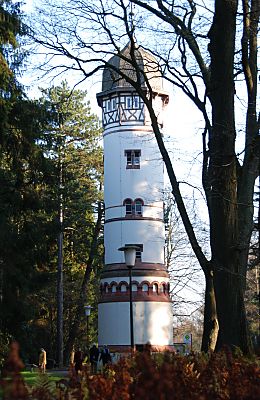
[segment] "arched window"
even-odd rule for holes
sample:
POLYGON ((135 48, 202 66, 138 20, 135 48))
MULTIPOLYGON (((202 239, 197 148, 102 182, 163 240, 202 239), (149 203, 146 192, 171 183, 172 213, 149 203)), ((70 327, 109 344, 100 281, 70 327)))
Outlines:
POLYGON ((128 215, 132 215, 133 213, 133 203, 131 199, 129 198, 127 199, 125 199, 123 203, 123 204, 125 207, 125 214, 128 215))
POLYGON ((121 292, 126 292, 127 290, 127 286, 125 284, 121 284, 121 292))
POLYGON ((113 292, 114 294, 117 290, 117 287, 114 283, 111 287, 112 294, 113 292))
POLYGON ((132 290, 133 292, 137 292, 138 291, 138 287, 137 284, 133 283, 132 286, 132 290))
POLYGON ((158 293, 158 285, 159 284, 155 283, 153 285, 153 291, 154 293, 158 293))
POLYGON ((147 292, 148 292, 149 288, 148 284, 146 283, 145 282, 142 286, 142 291, 147 292))
POLYGON ((128 198, 124 200, 123 204, 125 207, 125 212, 126 216, 129 215, 131 215, 142 216, 143 212, 143 207, 144 203, 142 199, 138 198, 133 201, 129 198, 128 198))
POLYGON ((134 209, 135 215, 137 215, 142 216, 143 210, 143 204, 144 204, 142 199, 135 199, 134 204, 134 209))

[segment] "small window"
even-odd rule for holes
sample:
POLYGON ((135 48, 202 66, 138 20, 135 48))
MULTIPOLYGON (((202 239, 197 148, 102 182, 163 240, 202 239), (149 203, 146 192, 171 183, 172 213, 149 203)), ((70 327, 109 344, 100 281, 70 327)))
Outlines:
POLYGON ((111 289, 112 293, 114 293, 118 290, 117 289, 116 285, 112 285, 112 291, 111 289))
POLYGON ((143 205, 143 201, 140 199, 136 199, 134 203, 134 211, 135 215, 137 215, 142 216, 143 205))
POLYGON ((140 97, 137 96, 133 97, 133 108, 137 109, 138 107, 139 109, 139 98, 140 97))
POLYGON ((137 284, 132 284, 132 290, 133 292, 137 292, 138 291, 138 287, 137 284))
POLYGON ((126 100, 126 107, 127 109, 131 109, 132 107, 132 97, 127 97, 126 100))
POLYGON ((141 151, 139 150, 134 150, 133 153, 133 164, 136 165, 140 165, 140 159, 141 151))
POLYGON ((121 292, 126 292, 127 290, 127 288, 125 284, 122 284, 121 287, 121 292))
POLYGON ((125 150, 126 162, 126 168, 140 168, 140 164, 141 150, 137 149, 136 150, 132 149, 134 150, 125 150))
POLYGON ((132 202, 133 203, 131 199, 126 199, 123 204, 125 207, 125 211, 126 215, 132 215, 133 213, 133 206, 132 202))
POLYGON ((153 285, 153 292, 158 293, 158 285, 159 284, 155 283, 153 285))
POLYGON ((142 216, 143 210, 143 206, 144 204, 142 199, 136 199, 134 202, 130 199, 125 199, 123 203, 123 204, 125 207, 125 215, 128 216, 130 215, 135 216, 142 216))
POLYGON ((149 288, 148 284, 144 283, 142 286, 142 291, 147 292, 148 292, 149 288))
POLYGON ((106 107, 107 111, 111 111, 111 100, 107 100, 106 107))
POLYGON ((112 101, 112 110, 115 110, 117 107, 116 98, 113 98, 112 101))
POLYGON ((127 97, 126 98, 126 109, 139 109, 140 107, 140 103, 139 98, 140 97, 136 96, 131 97, 133 96, 129 97, 131 96, 127 97))

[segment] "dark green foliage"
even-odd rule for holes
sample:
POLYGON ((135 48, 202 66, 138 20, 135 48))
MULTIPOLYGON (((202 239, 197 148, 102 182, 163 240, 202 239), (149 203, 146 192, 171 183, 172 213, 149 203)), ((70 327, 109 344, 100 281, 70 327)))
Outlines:
MULTIPOLYGON (((64 303, 65 333, 69 330, 77 295, 84 272, 91 242, 91 237, 95 224, 95 206, 100 197, 99 189, 102 178, 102 153, 99 146, 100 132, 98 118, 91 114, 89 106, 85 101, 86 93, 78 91, 72 92, 65 82, 59 87, 43 91, 43 98, 39 101, 31 101, 26 98, 16 78, 17 68, 23 55, 19 47, 19 37, 26 33, 21 21, 18 7, 8 1, 0 3, 0 17, 3 24, 0 24, 0 308, 1 322, 0 331, 4 337, 13 336, 22 344, 23 360, 37 363, 39 347, 46 347, 49 359, 55 357, 56 316, 56 300, 57 236, 60 228, 58 219, 60 192, 62 190, 64 205, 64 303), (59 170, 61 158, 63 165, 63 187, 59 187, 59 170)), ((101 263, 102 249, 95 260, 96 265, 101 263)))
MULTIPOLYGON (((52 188, 54 197, 56 201, 57 219, 59 203, 62 202, 63 224, 62 223, 63 237, 64 307, 64 338, 65 344, 69 335, 78 304, 83 279, 87 265, 95 225, 97 204, 101 197, 100 186, 102 182, 102 152, 99 144, 101 132, 99 122, 96 116, 92 114, 89 105, 85 103, 86 93, 78 90, 72 92, 65 81, 60 86, 42 91, 43 96, 40 100, 41 107, 45 108, 47 124, 44 133, 44 138, 42 146, 47 157, 51 159, 55 167, 55 184, 52 188)), ((55 327, 56 311, 55 287, 52 285, 52 293, 49 293, 48 301, 45 305, 45 317, 49 327, 55 327)), ((86 320, 84 316, 82 303, 82 319, 79 325, 79 334, 77 340, 86 344, 86 320)), ((92 279, 94 286, 90 284, 88 288, 88 300, 93 304, 96 300, 96 294, 97 279, 92 279)), ((102 242, 101 240, 94 262, 95 276, 102 262, 102 242)), ((55 342, 48 348, 54 358, 55 342)), ((57 248, 55 246, 54 260, 55 258, 55 269, 57 265, 57 248)), ((93 313, 91 318, 97 316, 93 313)), ((95 325, 94 321, 91 326, 95 325)))

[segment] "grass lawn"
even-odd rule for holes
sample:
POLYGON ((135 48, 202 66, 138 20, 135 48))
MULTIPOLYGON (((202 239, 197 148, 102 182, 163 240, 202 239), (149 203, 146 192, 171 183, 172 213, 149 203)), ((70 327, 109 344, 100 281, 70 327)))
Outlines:
MULTIPOLYGON (((26 384, 31 386, 34 385, 40 373, 36 372, 25 371, 21 373, 26 384)), ((54 372, 47 372, 46 374, 48 377, 50 381, 55 381, 59 380, 65 376, 61 374, 60 375, 59 372, 52 371, 54 372)))
MULTIPOLYGON (((21 372, 23 378, 25 382, 28 386, 32 386, 36 383, 39 376, 39 373, 37 372, 23 371, 25 372, 21 372)), ((62 378, 67 378, 63 376, 65 375, 58 372, 53 371, 51 372, 47 372, 46 374, 49 380, 49 381, 54 382, 59 380, 62 378)), ((1 386, 0 389, 0 399, 2 399, 3 392, 1 386)))

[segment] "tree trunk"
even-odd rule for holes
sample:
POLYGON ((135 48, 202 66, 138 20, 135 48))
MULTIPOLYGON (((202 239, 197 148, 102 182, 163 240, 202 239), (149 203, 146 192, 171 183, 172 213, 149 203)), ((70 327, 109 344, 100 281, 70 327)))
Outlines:
POLYGON ((208 35, 210 39, 209 49, 211 57, 211 79, 209 96, 212 107, 212 134, 209 139, 209 152, 210 158, 209 169, 211 184, 211 205, 210 216, 211 238, 212 261, 214 268, 214 284, 216 296, 217 310, 219 325, 219 334, 217 344, 217 350, 226 345, 231 347, 238 346, 245 352, 249 352, 249 346, 245 310, 243 300, 243 281, 239 259, 238 241, 239 237, 238 226, 237 179, 237 161, 235 151, 235 140, 234 97, 234 62, 237 4, 237 0, 215 0, 215 14, 212 26, 208 35))
POLYGON ((217 342, 219 327, 217 315, 215 293, 214 288, 213 275, 213 271, 211 267, 209 272, 205 274, 205 295, 204 316, 203 335, 202 340, 201 351, 206 352, 214 352, 215 348, 217 342))
POLYGON ((97 248, 99 236, 102 224, 103 209, 100 201, 98 204, 98 213, 96 222, 93 234, 88 260, 79 295, 75 315, 69 333, 67 342, 65 348, 65 359, 68 359, 69 355, 72 351, 73 345, 78 334, 80 322, 84 314, 84 309, 83 305, 87 303, 87 287, 93 267, 93 264, 97 248))

